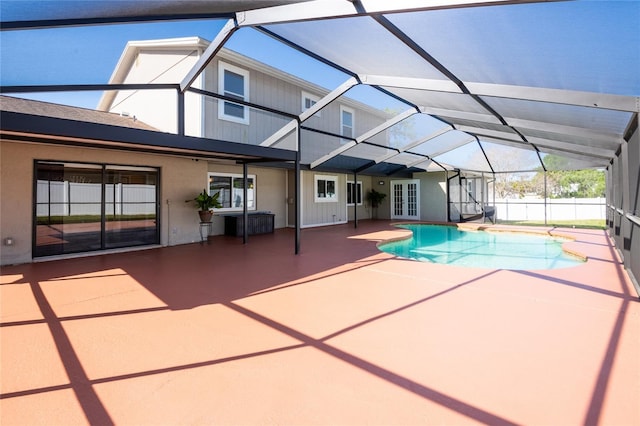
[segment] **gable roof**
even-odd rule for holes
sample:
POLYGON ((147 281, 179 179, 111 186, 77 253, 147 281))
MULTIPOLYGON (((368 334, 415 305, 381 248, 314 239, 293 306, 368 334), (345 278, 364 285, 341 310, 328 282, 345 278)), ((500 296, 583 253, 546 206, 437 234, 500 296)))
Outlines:
POLYGON ((32 115, 86 122, 138 129, 145 130, 158 131, 157 129, 138 120, 134 117, 124 116, 117 114, 82 108, 68 106, 46 102, 31 100, 1 95, 0 98, 0 110, 32 115))

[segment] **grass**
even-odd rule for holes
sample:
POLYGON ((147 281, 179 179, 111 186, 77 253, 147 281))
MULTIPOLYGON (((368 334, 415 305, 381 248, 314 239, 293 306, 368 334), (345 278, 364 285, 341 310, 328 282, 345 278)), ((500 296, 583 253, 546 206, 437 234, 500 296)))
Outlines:
POLYGON ((603 219, 585 219, 583 220, 549 220, 545 225, 544 221, 537 221, 533 220, 529 221, 513 221, 497 220, 497 223, 501 224, 535 226, 547 226, 570 227, 580 228, 597 229, 606 229, 606 221, 603 219))
MULTIPOLYGON (((88 223, 101 222, 101 215, 72 215, 70 216, 37 216, 37 225, 50 225, 61 224, 84 223, 88 223)), ((107 222, 116 221, 123 221, 146 220, 148 219, 155 220, 155 214, 120 215, 109 215, 104 216, 107 222)))

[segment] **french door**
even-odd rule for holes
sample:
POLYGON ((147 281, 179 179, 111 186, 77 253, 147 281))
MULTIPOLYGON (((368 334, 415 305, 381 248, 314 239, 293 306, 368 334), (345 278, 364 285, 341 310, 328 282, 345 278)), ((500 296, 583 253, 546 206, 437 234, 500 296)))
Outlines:
POLYGON ((420 217, 419 180, 402 180, 398 181, 391 181, 391 219, 419 220, 420 217))

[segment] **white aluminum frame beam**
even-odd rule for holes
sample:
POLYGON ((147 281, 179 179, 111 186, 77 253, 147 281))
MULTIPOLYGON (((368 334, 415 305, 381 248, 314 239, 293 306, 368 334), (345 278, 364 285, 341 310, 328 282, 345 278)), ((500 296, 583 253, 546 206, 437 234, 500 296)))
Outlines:
POLYGON ((530 145, 518 140, 493 134, 490 134, 490 131, 484 134, 481 132, 474 133, 479 137, 482 142, 497 144, 528 150, 535 151, 530 144, 533 144, 538 147, 540 152, 545 153, 548 148, 560 152, 565 152, 581 156, 585 159, 605 159, 610 158, 614 155, 615 151, 602 148, 590 147, 574 143, 533 137, 529 138, 530 145))
POLYGON ((453 81, 446 79, 432 79, 392 76, 360 74, 359 77, 364 84, 387 87, 393 88, 414 89, 419 90, 461 94, 463 93, 457 85, 453 81))
POLYGON ((285 136, 297 127, 298 123, 303 123, 336 99, 341 96, 353 87, 359 84, 359 80, 354 77, 351 77, 346 81, 321 99, 312 106, 300 114, 298 120, 293 120, 285 125, 268 138, 263 141, 260 145, 263 146, 271 146, 277 143, 281 138, 285 136))
POLYGON ((438 9, 445 9, 520 3, 537 3, 544 0, 432 0, 426 2, 411 0, 363 0, 359 2, 365 10, 358 10, 354 1, 336 0, 315 0, 305 2, 245 11, 238 14, 238 21, 241 26, 254 26, 303 21, 361 16, 365 15, 404 12, 420 11, 438 9))
POLYGON ((414 162, 407 165, 405 166, 408 168, 416 167, 423 163, 427 162, 427 165, 422 167, 425 171, 429 169, 428 168, 433 162, 431 159, 427 158, 423 158, 419 160, 414 162))
POLYGON ((415 147, 423 144, 441 135, 455 129, 451 126, 447 126, 442 128, 427 136, 417 140, 404 146, 397 150, 400 152, 394 152, 378 158, 374 160, 376 164, 383 162, 390 159, 415 147))
MULTIPOLYGON (((488 83, 462 82, 472 95, 483 96, 551 103, 630 112, 639 112, 640 97, 591 92, 544 88, 488 83)), ((361 80, 366 84, 382 86, 388 88, 412 89, 452 93, 463 93, 456 84, 449 80, 427 79, 389 76, 375 75, 360 75, 361 80)))
POLYGON ((438 151, 436 151, 430 154, 426 154, 431 158, 435 158, 437 156, 442 155, 453 150, 461 147, 469 143, 474 142, 476 141, 476 137, 472 135, 467 135, 470 137, 462 139, 455 144, 447 147, 446 149, 442 149, 438 151))
MULTIPOLYGON (((382 132, 388 128, 394 125, 412 115, 418 113, 417 109, 411 108, 399 114, 361 135, 354 140, 350 141, 329 153, 314 161, 310 164, 310 168, 312 169, 329 160, 354 147, 366 140, 382 132)), ((390 147, 387 149, 395 149, 390 147)))
POLYGON ((494 115, 472 112, 430 107, 420 106, 421 110, 430 115, 442 118, 448 121, 457 119, 474 121, 479 122, 497 125, 504 126, 494 115))
MULTIPOLYGON (((495 125, 500 125, 505 129, 504 133, 512 135, 517 135, 512 129, 512 127, 521 131, 524 129, 539 131, 561 135, 573 136, 601 142, 603 144, 610 145, 614 144, 618 145, 622 143, 623 139, 622 135, 578 127, 514 118, 504 117, 504 119, 510 127, 505 126, 500 123, 492 116, 482 114, 424 107, 419 107, 427 113, 441 118, 450 122, 459 130, 466 131, 466 129, 478 129, 478 128, 470 126, 457 124, 455 119, 468 120, 495 125)), ((475 134, 477 130, 471 130, 475 134)), ((491 130, 483 129, 486 132, 491 130)))
POLYGON ((199 59, 189 71, 180 84, 180 90, 183 94, 191 85, 220 50, 228 39, 232 36, 235 31, 239 29, 237 22, 233 19, 229 19, 213 40, 199 59))
POLYGON ((259 145, 261 146, 271 146, 277 143, 284 137, 296 129, 298 124, 297 120, 292 120, 286 124, 281 128, 266 139, 259 145))
POLYGON ((624 141, 622 135, 618 135, 611 133, 607 133, 596 130, 550 123, 546 122, 546 123, 535 121, 520 119, 505 117, 505 121, 514 128, 519 129, 528 129, 536 131, 542 131, 562 135, 566 135, 598 140, 605 142, 620 144, 624 141))
POLYGON ((531 137, 529 138, 530 142, 536 145, 543 153, 545 149, 551 149, 570 152, 587 157, 595 157, 605 159, 610 159, 614 157, 616 150, 598 147, 586 146, 568 142, 531 137))
POLYGON ((474 95, 523 100, 581 106, 586 107, 631 112, 638 112, 640 97, 609 94, 603 93, 532 87, 485 83, 469 83, 465 82, 465 85, 474 95))
MULTIPOLYGON (((558 138, 559 139, 542 138, 534 136, 527 136, 527 140, 535 145, 535 141, 541 141, 544 145, 549 147, 553 143, 573 145, 576 150, 595 149, 606 150, 615 153, 619 146, 619 143, 601 142, 596 140, 585 138, 581 140, 585 143, 578 143, 565 140, 558 138)), ((494 138, 499 140, 508 141, 520 144, 531 147, 522 141, 517 134, 498 131, 467 126, 457 126, 457 129, 465 132, 474 134, 480 137, 494 138)))

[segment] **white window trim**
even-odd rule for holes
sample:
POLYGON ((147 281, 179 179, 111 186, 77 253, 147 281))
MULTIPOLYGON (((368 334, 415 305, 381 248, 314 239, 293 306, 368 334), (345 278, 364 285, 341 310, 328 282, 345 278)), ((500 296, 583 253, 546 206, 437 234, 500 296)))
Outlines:
MULTIPOLYGON (((210 188, 209 184, 211 175, 212 176, 232 177, 232 188, 233 186, 233 179, 235 178, 244 179, 242 174, 227 173, 219 172, 208 172, 207 179, 207 188, 209 188, 209 194, 210 192, 210 188)), ((257 210, 257 180, 255 174, 249 174, 246 176, 250 179, 253 179, 254 188, 253 189, 253 193, 254 197, 253 202, 253 206, 246 209, 249 211, 253 211, 257 210)), ((243 211, 243 207, 231 207, 229 208, 215 208, 214 211, 219 212, 234 212, 243 211)))
POLYGON ((338 177, 334 175, 314 175, 314 188, 313 186, 314 193, 314 201, 317 203, 338 202, 338 177), (330 181, 334 181, 335 194, 331 197, 318 197, 318 190, 317 192, 318 185, 319 180, 330 181))
MULTIPOLYGON (((356 184, 356 191, 360 193, 359 194, 360 202, 357 203, 358 207, 363 205, 363 185, 362 181, 358 180, 356 184), (358 190, 359 187, 359 192, 358 190)), ((348 192, 349 194, 348 188, 349 184, 354 184, 354 180, 348 180, 347 183, 347 199, 348 201, 348 192)), ((353 206, 356 204, 354 203, 349 203, 347 202, 347 206, 353 206)), ((358 198, 358 194, 356 194, 356 201, 358 198)))
MULTIPOLYGON (((340 108, 340 129, 339 131, 340 135, 352 138, 356 137, 355 136, 355 113, 354 109, 341 105, 340 108), (352 121, 351 130, 351 135, 344 135, 343 132, 344 125, 343 120, 343 112, 347 112, 351 114, 352 121)), ((341 143, 345 143, 351 141, 351 139, 341 139, 341 143)))
MULTIPOLYGON (((320 96, 315 95, 308 92, 302 91, 301 100, 301 111, 303 112, 307 110, 308 109, 306 106, 305 100, 308 99, 314 101, 314 104, 320 101, 320 96)), ((321 115, 321 111, 317 111, 313 116, 316 117, 320 117, 321 115)))
MULTIPOLYGON (((224 95, 225 92, 224 87, 224 71, 226 70, 243 76, 244 94, 243 101, 249 101, 250 73, 249 71, 227 63, 220 61, 218 63, 218 93, 224 95)), ((250 114, 250 110, 247 106, 243 106, 244 112, 244 118, 242 119, 234 116, 226 115, 224 112, 224 105, 227 101, 220 99, 218 102, 218 119, 247 125, 250 124, 249 116, 250 114)))

